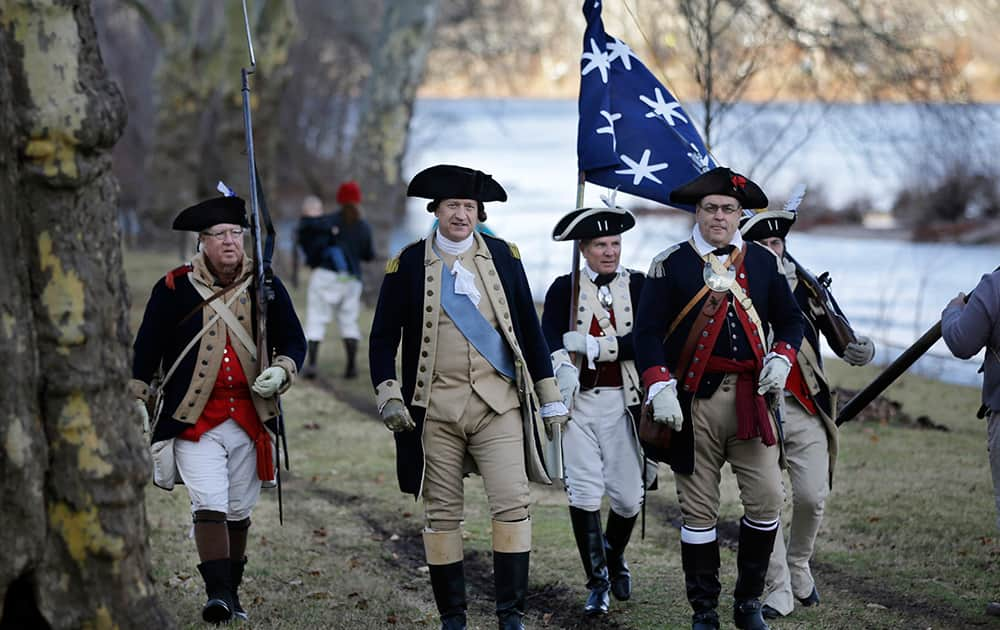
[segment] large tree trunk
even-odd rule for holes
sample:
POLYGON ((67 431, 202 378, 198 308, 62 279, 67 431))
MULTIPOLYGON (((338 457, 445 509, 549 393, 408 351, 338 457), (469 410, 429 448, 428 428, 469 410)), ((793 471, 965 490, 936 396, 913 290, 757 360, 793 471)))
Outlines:
MULTIPOLYGON (((376 251, 380 258, 386 255, 391 232, 405 212, 405 184, 401 173, 416 92, 422 77, 438 14, 439 0, 395 0, 387 3, 381 31, 376 40, 371 63, 372 69, 362 106, 362 116, 354 147, 355 162, 363 192, 367 218, 373 229, 376 251)), ((369 265, 365 272, 367 298, 377 293, 382 270, 381 266, 369 265)))
POLYGON ((5 413, 0 417, 0 529, 4 535, 4 550, 0 555, 0 595, 4 599, 1 627, 103 628, 170 627, 173 623, 156 601, 151 584, 143 490, 151 470, 136 414, 125 393, 129 362, 126 290, 117 217, 117 185, 110 172, 110 149, 122 132, 125 104, 106 76, 88 4, 76 2, 2 0, 0 4, 0 210, 0 261, 6 277, 0 285, 0 392, 5 413))

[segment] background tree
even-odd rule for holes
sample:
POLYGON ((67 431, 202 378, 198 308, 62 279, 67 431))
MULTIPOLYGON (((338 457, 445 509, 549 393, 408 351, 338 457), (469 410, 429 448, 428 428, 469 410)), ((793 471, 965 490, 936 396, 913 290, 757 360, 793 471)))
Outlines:
POLYGON ((0 392, 6 412, 0 419, 0 495, 4 550, 0 557, 1 626, 12 628, 99 628, 172 627, 172 622, 155 599, 151 583, 143 493, 151 469, 137 418, 124 386, 129 373, 127 299, 118 226, 117 187, 111 172, 110 150, 123 128, 125 106, 119 92, 108 79, 98 49, 93 21, 87 4, 7 0, 0 4, 0 137, 5 138, 0 155, 0 251, 6 279, 0 286, 0 392))

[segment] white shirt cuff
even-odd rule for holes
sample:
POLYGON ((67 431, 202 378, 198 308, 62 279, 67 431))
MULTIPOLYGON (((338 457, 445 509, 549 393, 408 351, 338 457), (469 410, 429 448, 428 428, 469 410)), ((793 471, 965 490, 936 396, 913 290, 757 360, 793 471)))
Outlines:
POLYGON ((671 387, 676 388, 676 379, 672 378, 667 381, 662 381, 654 383, 651 385, 647 393, 646 402, 650 402, 658 393, 667 387, 671 387))
POLYGON ((554 402, 546 403, 541 406, 540 411, 542 418, 564 415, 569 415, 569 410, 562 401, 556 401, 554 402))

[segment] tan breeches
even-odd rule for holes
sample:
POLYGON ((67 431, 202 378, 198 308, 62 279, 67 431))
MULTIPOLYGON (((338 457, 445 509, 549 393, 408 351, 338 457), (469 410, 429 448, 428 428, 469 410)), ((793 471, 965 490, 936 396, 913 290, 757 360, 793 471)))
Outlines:
POLYGON ((721 469, 727 461, 736 475, 745 516, 756 522, 771 522, 779 517, 783 497, 778 445, 766 448, 759 438, 737 440, 737 418, 735 401, 736 375, 727 374, 713 396, 707 399, 693 399, 691 409, 694 437, 694 471, 691 475, 677 474, 675 478, 678 498, 685 525, 698 529, 715 527, 718 517, 720 494, 721 469))
POLYGON ((483 480, 493 520, 502 521, 519 521, 527 518, 530 499, 525 464, 522 425, 520 410, 516 408, 500 414, 495 414, 477 394, 472 393, 460 420, 456 423, 439 421, 429 417, 425 422, 422 439, 425 457, 423 492, 426 519, 431 530, 442 531, 457 529, 464 517, 463 463, 467 453, 472 457, 483 480))
POLYGON ((789 529, 788 546, 785 546, 783 532, 779 530, 771 556, 767 576, 764 601, 783 614, 789 614, 794 606, 793 597, 807 598, 814 586, 809 563, 813 554, 815 539, 823 518, 825 500, 829 492, 829 456, 827 435, 820 418, 811 415, 795 400, 788 397, 784 406, 784 443, 792 494, 793 512, 789 529))

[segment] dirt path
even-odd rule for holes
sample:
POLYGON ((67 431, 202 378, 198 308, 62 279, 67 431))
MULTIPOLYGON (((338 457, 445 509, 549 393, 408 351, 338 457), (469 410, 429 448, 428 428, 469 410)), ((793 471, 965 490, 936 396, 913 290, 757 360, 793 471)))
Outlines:
MULTIPOLYGON (((818 585, 827 601, 852 600, 867 606, 884 607, 903 617, 909 627, 981 627, 989 625, 989 618, 968 615, 963 611, 938 601, 917 600, 907 594, 888 587, 875 576, 858 575, 830 562, 813 562, 818 585)), ((411 520, 367 502, 361 497, 326 488, 308 490, 348 508, 353 517, 369 529, 373 538, 383 541, 385 571, 404 573, 412 579, 427 579, 419 519, 411 520), (390 564, 385 557, 394 559, 390 564)), ((529 611, 526 622, 535 627, 562 628, 630 628, 612 616, 589 621, 580 615, 580 593, 564 581, 533 586, 529 592, 529 611)), ((493 604, 492 556, 487 552, 471 550, 466 554, 466 576, 471 613, 479 618, 490 618, 493 604)), ((358 381, 346 387, 344 382, 320 378, 313 383, 376 422, 372 398, 358 381)), ((681 515, 678 504, 664 494, 656 493, 647 505, 647 524, 656 521, 680 529, 681 515)), ((739 525, 737 521, 723 521, 718 526, 721 545, 733 550, 737 547, 739 525)), ((662 540, 664 547, 675 545, 676 541, 662 540)), ((656 527, 646 533, 657 538, 656 527)), ((296 492, 294 480, 290 484, 290 492, 296 492)), ((568 581, 579 576, 567 576, 568 581)))

